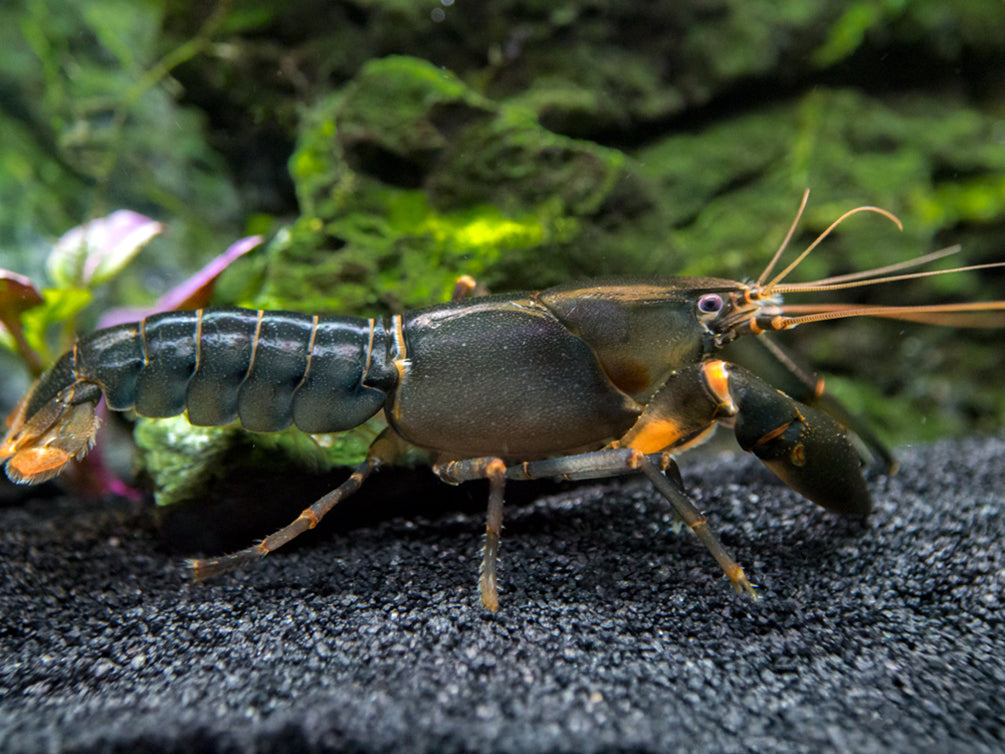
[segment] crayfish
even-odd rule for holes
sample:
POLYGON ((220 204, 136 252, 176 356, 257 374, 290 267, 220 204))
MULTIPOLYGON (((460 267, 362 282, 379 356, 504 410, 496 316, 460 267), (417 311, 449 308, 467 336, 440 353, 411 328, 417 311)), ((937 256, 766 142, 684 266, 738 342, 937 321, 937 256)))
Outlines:
POLYGON ((792 305, 782 303, 782 294, 835 290, 961 270, 901 273, 953 251, 937 252, 903 264, 805 283, 782 281, 847 215, 866 210, 900 221, 883 209, 859 206, 839 218, 787 268, 770 276, 798 223, 798 215, 773 260, 756 281, 748 283, 716 278, 618 279, 598 280, 523 293, 466 297, 381 320, 230 308, 167 312, 84 336, 38 381, 12 414, 0 457, 13 481, 33 484, 55 476, 90 449, 97 426, 95 408, 103 396, 109 408, 154 418, 186 413, 192 425, 224 425, 237 420, 250 431, 271 433, 295 425, 307 434, 337 432, 358 426, 382 410, 387 426, 346 481, 303 511, 294 521, 251 547, 228 555, 191 561, 195 577, 200 579, 261 557, 312 527, 380 467, 392 463, 410 445, 428 451, 436 474, 450 484, 486 477, 490 484, 487 525, 480 580, 481 601, 492 612, 498 608, 496 568, 506 480, 558 477, 588 479, 641 473, 648 478, 710 551, 738 592, 758 596, 741 567, 726 551, 683 489, 673 455, 700 442, 720 423, 731 426, 741 447, 754 454, 793 489, 831 511, 865 517, 872 505, 849 415, 823 391, 817 377, 796 371, 791 396, 745 369, 715 357, 718 350, 738 337, 754 336, 783 364, 791 363, 777 345, 765 341, 764 334, 827 319, 866 316, 959 325, 982 325, 1005 308, 1005 301, 924 306, 792 305))

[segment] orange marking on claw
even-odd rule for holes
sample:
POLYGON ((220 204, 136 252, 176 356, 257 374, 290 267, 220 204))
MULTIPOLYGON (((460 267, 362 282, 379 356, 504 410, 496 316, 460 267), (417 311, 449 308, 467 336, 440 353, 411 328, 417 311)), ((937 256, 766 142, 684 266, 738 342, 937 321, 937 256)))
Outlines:
POLYGON ((781 435, 791 426, 792 422, 790 421, 772 430, 764 435, 755 442, 755 446, 762 445, 775 439, 781 435))
POLYGON ((649 420, 644 426, 640 427, 637 433, 630 443, 629 447, 646 455, 660 451, 667 447, 671 447, 685 435, 679 424, 671 419, 665 418, 649 420))
POLYGON ((707 362, 702 368, 706 384, 713 395, 719 402, 719 410, 724 410, 726 414, 731 416, 735 414, 737 409, 729 389, 729 372, 725 362, 718 360, 707 362))

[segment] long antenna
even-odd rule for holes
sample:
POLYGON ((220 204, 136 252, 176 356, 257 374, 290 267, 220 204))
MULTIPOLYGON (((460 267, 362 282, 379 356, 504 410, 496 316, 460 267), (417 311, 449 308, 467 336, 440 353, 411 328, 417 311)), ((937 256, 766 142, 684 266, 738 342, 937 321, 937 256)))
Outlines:
MULTIPOLYGON (((769 281, 765 283, 794 234, 807 203, 809 193, 808 188, 804 193, 797 215, 779 248, 754 285, 759 298, 764 299, 774 294, 805 293, 852 289, 873 285, 911 280, 956 273, 1005 267, 1005 261, 962 266, 941 270, 921 270, 915 269, 960 252, 958 245, 925 254, 913 259, 863 271, 832 276, 805 283, 781 283, 789 274, 847 218, 860 212, 873 212, 888 218, 902 230, 902 224, 896 216, 884 209, 872 206, 861 206, 847 211, 830 224, 797 258, 769 281)), ((867 305, 850 303, 791 304, 773 303, 771 316, 766 312, 756 320, 763 329, 782 330, 813 322, 863 316, 964 327, 1005 327, 1005 300, 994 301, 917 305, 867 305)))
POLYGON ((763 284, 786 248, 794 234, 808 201, 810 189, 806 188, 804 191, 800 206, 795 217, 790 226, 788 231, 783 240, 770 261, 756 281, 759 286, 763 284))
POLYGON ((860 206, 847 211, 834 221, 791 263, 779 274, 763 287, 768 294, 775 291, 775 286, 802 262, 821 242, 827 238, 834 229, 850 216, 862 212, 873 212, 888 218, 897 225, 898 229, 903 230, 903 226, 900 220, 895 215, 888 211, 874 206, 860 206))
POLYGON ((993 301, 944 304, 899 306, 864 306, 852 304, 788 305, 783 307, 786 314, 806 311, 811 313, 793 317, 781 315, 775 317, 771 323, 772 329, 781 330, 808 323, 852 317, 867 316, 915 322, 963 327, 1005 327, 1005 301, 993 301))
MULTIPOLYGON (((1005 262, 997 262, 972 265, 943 270, 918 271, 911 273, 874 278, 849 280, 841 282, 815 281, 807 283, 797 283, 777 285, 771 288, 771 293, 815 292, 858 288, 876 284, 895 282, 969 271, 1005 267, 1005 262)), ((859 277, 865 277, 870 274, 881 272, 886 268, 881 268, 860 273, 859 277)))
POLYGON ((884 267, 836 276, 815 281, 815 284, 826 285, 861 279, 911 268, 921 266, 958 253, 962 250, 962 246, 958 244, 920 256, 914 259, 889 265, 884 267))

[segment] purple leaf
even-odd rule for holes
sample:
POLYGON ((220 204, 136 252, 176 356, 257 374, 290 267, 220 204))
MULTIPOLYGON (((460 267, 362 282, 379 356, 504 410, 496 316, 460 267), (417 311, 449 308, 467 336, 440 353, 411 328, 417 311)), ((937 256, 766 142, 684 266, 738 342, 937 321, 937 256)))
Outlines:
POLYGON ((235 242, 222 254, 215 258, 191 277, 162 296, 157 305, 159 311, 180 309, 194 309, 201 308, 208 304, 216 281, 220 274, 234 261, 262 243, 262 236, 257 235, 243 238, 235 242))

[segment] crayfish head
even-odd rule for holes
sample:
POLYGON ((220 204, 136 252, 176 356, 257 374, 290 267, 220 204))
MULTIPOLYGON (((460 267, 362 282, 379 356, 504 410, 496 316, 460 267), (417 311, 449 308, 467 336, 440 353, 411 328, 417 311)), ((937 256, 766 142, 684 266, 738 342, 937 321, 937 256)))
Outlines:
POLYGON ((700 291, 696 301, 696 316, 710 334, 716 347, 722 347, 739 337, 777 329, 778 317, 782 311, 781 297, 776 294, 766 294, 760 285, 725 281, 721 287, 700 291))

